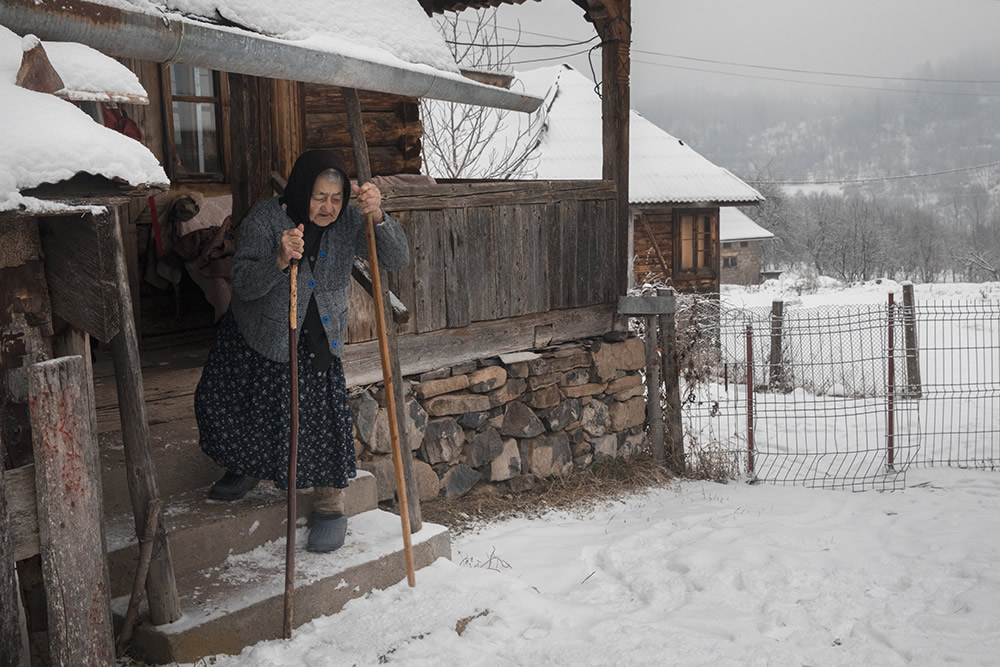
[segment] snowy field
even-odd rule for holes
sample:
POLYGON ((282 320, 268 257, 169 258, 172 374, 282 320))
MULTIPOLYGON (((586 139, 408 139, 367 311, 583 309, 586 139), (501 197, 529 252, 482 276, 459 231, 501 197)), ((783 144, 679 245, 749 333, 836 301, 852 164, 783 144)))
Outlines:
MULTIPOLYGON (((576 513, 555 512, 538 519, 510 519, 454 538, 452 561, 442 560, 418 572, 416 589, 404 582, 350 602, 340 613, 299 627, 292 641, 266 641, 235 656, 217 656, 214 665, 601 665, 997 665, 1000 656, 1000 472, 929 467, 910 470, 905 491, 857 493, 786 486, 687 481, 576 513)), ((830 284, 801 292, 780 282, 752 291, 728 290, 725 297, 767 306, 778 292, 815 303, 882 303, 888 283, 851 288, 830 284)), ((1000 285, 915 286, 917 300, 936 298, 967 300, 1000 298, 1000 285)))

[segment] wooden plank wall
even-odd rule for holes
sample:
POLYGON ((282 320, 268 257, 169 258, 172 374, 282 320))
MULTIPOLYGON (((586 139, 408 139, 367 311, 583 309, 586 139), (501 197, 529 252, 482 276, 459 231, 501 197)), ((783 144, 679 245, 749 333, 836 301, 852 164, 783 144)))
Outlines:
MULTIPOLYGON (((611 303, 617 299, 614 223, 614 184, 606 181, 470 183, 384 189, 385 207, 405 228, 412 252, 410 266, 388 275, 390 288, 413 312, 410 322, 398 328, 398 333, 421 333, 550 311, 611 303)), ((352 320, 347 343, 355 343, 374 339, 370 308, 352 301, 352 320)))
MULTIPOLYGON (((422 125, 419 118, 419 106, 416 99, 395 95, 359 91, 372 175, 387 175, 404 173, 419 174, 421 166, 421 147, 422 125)), ((350 172, 354 176, 353 153, 343 98, 338 87, 304 83, 305 107, 305 149, 330 148, 340 151, 347 162, 350 172)))

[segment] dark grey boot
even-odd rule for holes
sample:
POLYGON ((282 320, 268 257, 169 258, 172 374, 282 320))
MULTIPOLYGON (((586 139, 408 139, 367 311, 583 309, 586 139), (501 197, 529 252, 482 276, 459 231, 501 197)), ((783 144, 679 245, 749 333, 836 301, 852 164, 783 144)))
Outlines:
POLYGON ((241 499, 259 483, 260 479, 234 473, 227 471, 222 478, 212 485, 208 493, 209 499, 224 501, 235 501, 241 499))
POLYGON ((345 541, 347 526, 347 517, 341 513, 329 514, 323 514, 313 511, 310 516, 310 529, 306 549, 311 552, 324 553, 333 551, 341 547, 345 541))

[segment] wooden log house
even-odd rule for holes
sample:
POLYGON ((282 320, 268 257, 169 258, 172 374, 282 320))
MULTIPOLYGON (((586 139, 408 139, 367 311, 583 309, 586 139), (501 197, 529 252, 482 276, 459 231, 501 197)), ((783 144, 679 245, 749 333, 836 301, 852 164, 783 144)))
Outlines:
MULTIPOLYGON (((574 0, 604 40, 603 172, 599 180, 400 185, 419 172, 420 127, 416 96, 432 89, 445 99, 531 110, 531 99, 407 73, 382 72, 367 85, 364 75, 339 81, 336 70, 304 69, 291 57, 261 55, 252 35, 239 47, 210 46, 207 51, 184 55, 182 44, 211 43, 212 29, 193 21, 166 20, 78 0, 56 6, 13 0, 0 7, 0 23, 20 34, 37 33, 43 40, 80 41, 117 58, 135 73, 148 94, 149 106, 121 105, 171 179, 171 197, 180 189, 228 202, 234 228, 253 204, 274 194, 272 174, 287 175, 296 156, 309 147, 347 147, 339 84, 359 88, 373 174, 402 177, 383 187, 385 206, 404 226, 411 242, 412 265, 391 277, 388 285, 413 315, 395 326, 402 374, 408 375, 488 356, 598 336, 622 327, 614 306, 628 283, 628 144, 629 0, 574 0)), ((5 540, 2 600, 11 599, 11 555, 31 552, 30 484, 19 467, 30 462, 31 425, 22 381, 27 364, 71 352, 88 359, 89 337, 108 343, 114 359, 124 457, 120 472, 104 467, 105 505, 121 502, 114 475, 128 479, 132 546, 151 504, 159 499, 158 477, 189 476, 194 468, 174 472, 150 452, 150 425, 141 370, 145 354, 200 339, 215 317, 207 301, 183 274, 176 288, 163 290, 143 284, 151 246, 157 243, 148 197, 159 193, 147 182, 140 190, 82 173, 68 180, 41 185, 30 194, 67 204, 107 206, 107 213, 91 214, 73 235, 28 210, 0 215, 0 231, 8 241, 1 292, 5 312, 2 378, 0 382, 5 470, 0 487, 0 527, 15 519, 14 541, 5 540), (58 290, 56 275, 72 277, 62 289, 97 295, 76 300, 89 312, 63 325, 57 300, 73 311, 72 292, 58 290), (75 250, 88 266, 55 271, 57 249, 75 250), (53 251, 41 251, 48 228, 53 251)), ((355 288, 345 364, 349 385, 372 383, 380 378, 370 300, 355 288)), ((161 525, 147 583, 144 617, 155 625, 174 621, 181 615, 166 531, 161 525)), ((454 2, 420 0, 426 14, 523 1, 454 2)), ((449 550, 433 531, 418 548, 424 565, 449 550)), ((128 555, 115 556, 108 536, 112 573, 130 568, 128 555)), ((153 656, 191 655, 200 640, 194 642, 153 656)), ((10 613, 3 616, 3 648, 10 648, 10 613)), ((234 641, 251 642, 268 635, 251 623, 254 635, 234 641)), ((311 614, 330 613, 329 605, 309 607, 311 614)), ((184 546, 182 561, 200 548, 184 546)), ((163 637, 148 640, 162 649, 163 637)), ((98 397, 95 428, 102 412, 98 397)), ((111 581, 111 595, 123 584, 111 581)))

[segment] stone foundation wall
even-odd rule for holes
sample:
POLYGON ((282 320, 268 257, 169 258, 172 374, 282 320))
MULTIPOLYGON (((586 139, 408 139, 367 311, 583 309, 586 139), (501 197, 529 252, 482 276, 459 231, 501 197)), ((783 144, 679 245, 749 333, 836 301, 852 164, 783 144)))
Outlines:
MULTIPOLYGON (((644 385, 639 371, 645 364, 643 341, 637 337, 620 340, 590 339, 533 352, 525 352, 474 361, 404 379, 406 428, 400 440, 414 452, 414 471, 423 501, 441 495, 457 499, 476 488, 481 492, 518 492, 532 488, 539 479, 568 473, 604 459, 631 455, 646 448, 644 385)), ((376 477, 380 501, 392 499, 395 489, 387 411, 381 385, 351 390, 350 402, 355 426, 355 445, 359 468, 371 471, 376 477)))

